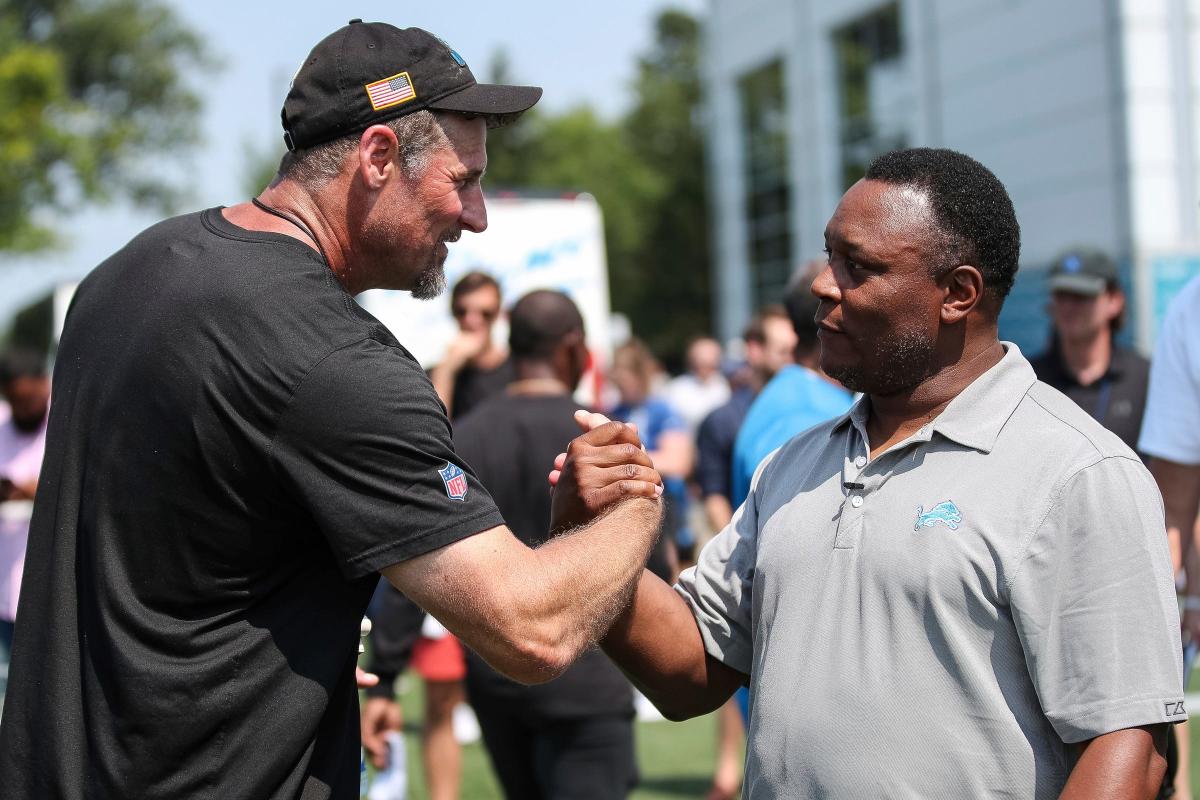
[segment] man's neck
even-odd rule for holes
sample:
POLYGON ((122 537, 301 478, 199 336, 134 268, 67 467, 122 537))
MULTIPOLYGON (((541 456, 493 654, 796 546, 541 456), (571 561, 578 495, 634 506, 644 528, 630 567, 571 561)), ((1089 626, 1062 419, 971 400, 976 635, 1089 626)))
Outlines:
POLYGON ((1102 378, 1109 368, 1112 356, 1112 341, 1110 332, 1106 330, 1084 339, 1060 339, 1059 348, 1064 366, 1081 386, 1087 386, 1102 378))
POLYGON ((913 388, 887 395, 872 394, 870 398, 870 413, 866 426, 872 458, 896 444, 908 438, 934 419, 969 385, 1000 361, 1004 353, 1002 345, 994 338, 974 349, 966 349, 959 358, 936 371, 933 375, 913 388))
POLYGON ((278 216, 247 202, 224 209, 223 214, 230 223, 249 230, 278 233, 294 238, 324 255, 330 270, 348 292, 356 294, 368 288, 363 277, 353 270, 346 256, 348 251, 329 215, 315 203, 311 195, 292 181, 283 179, 263 190, 258 197, 260 203, 285 216, 278 216), (286 218, 290 217, 300 222, 303 228, 286 218))
POLYGON ((507 388, 508 394, 523 396, 549 396, 568 395, 572 392, 564 376, 557 371, 553 364, 534 360, 514 362, 515 379, 507 388))

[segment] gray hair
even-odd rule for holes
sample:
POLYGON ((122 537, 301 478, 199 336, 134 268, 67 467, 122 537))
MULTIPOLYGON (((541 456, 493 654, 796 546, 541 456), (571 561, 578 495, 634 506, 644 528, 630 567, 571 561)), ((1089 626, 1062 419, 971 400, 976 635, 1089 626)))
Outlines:
MULTIPOLYGON (((280 162, 279 175, 295 181, 310 190, 321 190, 342 172, 346 159, 356 152, 361 136, 360 132, 306 148, 286 153, 280 162)), ((423 173, 428 166, 431 154, 436 150, 450 144, 437 113, 426 110, 420 110, 383 123, 396 134, 399 146, 399 163, 406 176, 414 177, 423 173)))

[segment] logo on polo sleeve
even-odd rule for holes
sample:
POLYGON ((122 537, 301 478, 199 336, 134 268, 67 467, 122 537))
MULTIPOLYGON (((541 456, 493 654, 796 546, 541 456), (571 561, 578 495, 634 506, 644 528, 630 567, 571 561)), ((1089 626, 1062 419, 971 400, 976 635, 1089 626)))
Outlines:
POLYGON ((933 528, 940 523, 952 531, 957 530, 962 520, 962 514, 952 501, 948 500, 937 504, 929 511, 925 512, 922 505, 918 505, 914 531, 918 531, 923 527, 933 528))
POLYGON ((447 462, 446 467, 437 471, 443 480, 448 498, 454 500, 463 501, 468 491, 468 484, 464 471, 455 464, 447 462))

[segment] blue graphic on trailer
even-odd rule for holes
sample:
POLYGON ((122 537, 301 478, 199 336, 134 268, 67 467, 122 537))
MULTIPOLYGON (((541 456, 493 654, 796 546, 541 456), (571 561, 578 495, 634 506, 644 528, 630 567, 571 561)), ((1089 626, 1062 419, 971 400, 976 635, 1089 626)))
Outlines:
POLYGON ((935 505, 930 511, 924 512, 922 504, 917 507, 917 516, 913 531, 917 531, 924 527, 932 528, 940 522, 952 531, 957 530, 962 520, 962 514, 952 501, 948 500, 935 505))

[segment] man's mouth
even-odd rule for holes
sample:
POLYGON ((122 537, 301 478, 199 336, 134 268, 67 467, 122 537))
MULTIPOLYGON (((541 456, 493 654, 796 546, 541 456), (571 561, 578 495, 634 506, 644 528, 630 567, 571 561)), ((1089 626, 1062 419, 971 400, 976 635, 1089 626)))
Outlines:
POLYGON ((844 335, 844 331, 826 322, 822 321, 822 322, 817 323, 819 329, 818 334, 822 333, 831 334, 844 335))

